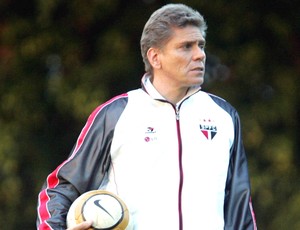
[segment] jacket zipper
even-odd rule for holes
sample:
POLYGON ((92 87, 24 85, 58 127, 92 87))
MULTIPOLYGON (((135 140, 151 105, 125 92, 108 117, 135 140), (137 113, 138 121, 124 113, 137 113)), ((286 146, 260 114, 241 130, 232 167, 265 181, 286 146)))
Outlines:
POLYGON ((179 230, 183 230, 183 226, 182 207, 182 197, 183 179, 183 175, 182 156, 182 145, 181 141, 180 122, 180 115, 179 117, 180 104, 178 107, 177 105, 175 109, 176 117, 177 136, 178 138, 178 149, 179 167, 179 172, 180 174, 178 192, 178 205, 179 223, 179 230))

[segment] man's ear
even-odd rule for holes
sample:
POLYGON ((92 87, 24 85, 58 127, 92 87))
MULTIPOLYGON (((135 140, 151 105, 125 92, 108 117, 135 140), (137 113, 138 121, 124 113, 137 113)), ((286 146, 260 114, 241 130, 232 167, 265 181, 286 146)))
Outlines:
POLYGON ((159 49, 155 48, 151 48, 153 47, 149 48, 147 52, 147 56, 148 60, 151 65, 153 69, 160 69, 161 67, 161 65, 159 57, 159 49))

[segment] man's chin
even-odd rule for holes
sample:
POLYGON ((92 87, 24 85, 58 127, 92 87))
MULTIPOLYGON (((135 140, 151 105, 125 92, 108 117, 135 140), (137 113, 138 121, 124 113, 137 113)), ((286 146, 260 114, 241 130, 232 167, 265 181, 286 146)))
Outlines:
POLYGON ((194 86, 201 85, 204 83, 204 77, 202 76, 198 76, 200 77, 196 77, 193 82, 193 84, 194 86))

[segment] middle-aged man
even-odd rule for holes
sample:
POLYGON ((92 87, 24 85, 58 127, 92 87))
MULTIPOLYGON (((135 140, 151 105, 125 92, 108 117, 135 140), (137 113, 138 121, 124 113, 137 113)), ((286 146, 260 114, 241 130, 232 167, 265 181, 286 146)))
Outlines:
MULTIPOLYGON (((142 87, 113 98, 94 110, 83 129, 69 157, 49 175, 39 195, 37 229, 66 229, 66 215, 71 204, 78 196, 87 191, 97 189, 104 189, 119 195, 127 205, 130 212, 130 229, 141 230, 153 229, 158 230, 193 230, 197 229, 206 230, 256 230, 256 224, 251 203, 249 178, 245 153, 242 141, 240 121, 237 111, 226 101, 201 90, 201 86, 204 80, 206 54, 205 53, 205 42, 206 24, 202 16, 198 12, 183 4, 167 4, 153 13, 144 28, 141 39, 141 50, 146 72, 142 79, 142 87)), ((87 221, 70 229, 88 229, 93 222, 87 221)))

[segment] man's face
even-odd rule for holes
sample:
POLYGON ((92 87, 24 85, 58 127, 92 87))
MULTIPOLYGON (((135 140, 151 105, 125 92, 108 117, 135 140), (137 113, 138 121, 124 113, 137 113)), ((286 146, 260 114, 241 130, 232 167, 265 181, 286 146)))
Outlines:
POLYGON ((205 44, 205 40, 202 35, 200 31, 197 27, 193 26, 188 26, 184 28, 174 28, 172 36, 161 50, 159 56, 160 62, 161 64, 160 75, 162 74, 167 80, 171 84, 179 88, 184 88, 196 85, 201 85, 204 80, 205 64, 206 56, 204 50, 205 44))

